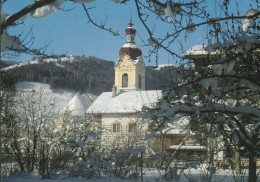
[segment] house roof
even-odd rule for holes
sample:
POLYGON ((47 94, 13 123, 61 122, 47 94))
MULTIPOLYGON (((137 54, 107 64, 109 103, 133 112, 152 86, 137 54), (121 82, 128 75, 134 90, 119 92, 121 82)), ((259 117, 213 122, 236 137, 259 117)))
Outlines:
POLYGON ((89 106, 93 103, 93 98, 89 95, 82 95, 77 93, 68 103, 62 110, 62 112, 67 111, 69 111, 71 116, 84 116, 85 112, 89 106))
POLYGON ((206 150, 206 147, 205 146, 197 145, 172 145, 171 144, 170 149, 177 150, 206 150))
POLYGON ((174 116, 173 121, 172 123, 168 123, 166 128, 161 131, 162 133, 172 135, 181 135, 179 134, 185 135, 192 134, 190 130, 190 118, 186 116, 182 116, 177 114, 177 115, 174 116))
POLYGON ((193 46, 191 49, 187 50, 183 55, 183 58, 187 59, 186 58, 190 59, 204 57, 213 57, 218 55, 218 54, 215 49, 216 45, 197 45, 193 46))
POLYGON ((112 92, 105 92, 100 95, 91 106, 87 109, 87 113, 133 113, 140 112, 143 106, 145 106, 151 108, 155 107, 156 103, 158 102, 162 95, 161 90, 150 90, 148 91, 122 91, 118 93, 115 97, 112 97, 112 92))

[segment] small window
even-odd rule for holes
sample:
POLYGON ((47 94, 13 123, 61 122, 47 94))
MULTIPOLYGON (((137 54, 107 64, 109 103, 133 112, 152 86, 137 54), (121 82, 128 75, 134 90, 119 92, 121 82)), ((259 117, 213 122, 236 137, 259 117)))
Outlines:
POLYGON ((125 72, 122 76, 122 87, 128 87, 128 76, 125 72))
POLYGON ((129 123, 128 133, 129 132, 134 132, 136 129, 136 123, 129 123))
POLYGON ((101 122, 102 120, 102 114, 98 114, 94 115, 94 122, 101 122))
POLYGON ((119 123, 114 123, 113 126, 113 132, 117 133, 120 132, 121 124, 119 123))

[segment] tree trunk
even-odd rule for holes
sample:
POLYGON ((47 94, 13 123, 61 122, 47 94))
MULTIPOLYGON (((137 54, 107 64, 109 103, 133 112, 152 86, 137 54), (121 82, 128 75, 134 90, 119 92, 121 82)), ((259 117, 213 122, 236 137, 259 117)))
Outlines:
POLYGON ((253 152, 249 152, 249 177, 248 182, 257 182, 256 167, 256 161, 257 157, 256 156, 253 152))
POLYGON ((241 174, 241 157, 240 153, 239 146, 238 147, 235 151, 234 157, 235 165, 235 170, 237 174, 241 174))
POLYGON ((21 171, 24 172, 25 172, 24 163, 22 159, 22 154, 18 144, 18 139, 16 131, 17 129, 14 125, 12 133, 14 139, 13 140, 12 144, 12 148, 15 152, 14 151, 15 157, 15 158, 17 162, 19 165, 21 171))
POLYGON ((28 172, 32 172, 34 170, 35 160, 36 151, 37 143, 37 134, 34 128, 34 134, 33 143, 33 147, 32 160, 31 167, 31 171, 28 172))
POLYGON ((207 142, 208 148, 208 163, 213 163, 214 159, 214 149, 213 144, 214 146, 213 141, 213 139, 212 138, 208 138, 208 142, 207 140, 208 144, 207 142))

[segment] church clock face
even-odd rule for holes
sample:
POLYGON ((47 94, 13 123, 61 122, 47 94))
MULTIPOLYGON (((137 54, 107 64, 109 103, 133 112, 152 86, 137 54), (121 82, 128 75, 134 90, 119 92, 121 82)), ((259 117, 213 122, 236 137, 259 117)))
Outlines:
POLYGON ((122 67, 124 68, 122 69, 128 69, 128 66, 125 62, 122 67))

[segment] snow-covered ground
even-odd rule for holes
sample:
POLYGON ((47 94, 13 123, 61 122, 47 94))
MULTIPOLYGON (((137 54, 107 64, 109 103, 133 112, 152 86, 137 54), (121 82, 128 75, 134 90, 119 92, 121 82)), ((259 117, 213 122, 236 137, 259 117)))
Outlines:
MULTIPOLYGON (((229 182, 242 181, 246 181, 248 180, 246 175, 242 174, 243 175, 236 175, 234 171, 230 170, 218 169, 215 171, 213 170, 211 171, 213 175, 210 175, 210 171, 205 169, 205 165, 199 168, 194 168, 186 169, 182 172, 180 176, 179 175, 179 170, 177 174, 178 178, 174 179, 173 177, 170 181, 179 182, 206 182, 210 181, 219 182, 229 182), (210 176, 213 177, 209 181, 210 176)), ((112 177, 110 177, 99 179, 88 179, 80 178, 58 179, 41 179, 40 176, 31 175, 29 174, 24 173, 22 174, 16 175, 5 178, 2 179, 2 182, 81 182, 85 181, 92 182, 128 182, 141 181, 141 179, 139 176, 138 180, 129 180, 112 177)), ((165 172, 164 170, 160 170, 153 168, 155 169, 144 169, 143 181, 150 182, 166 181, 168 180, 162 178, 165 172)))

